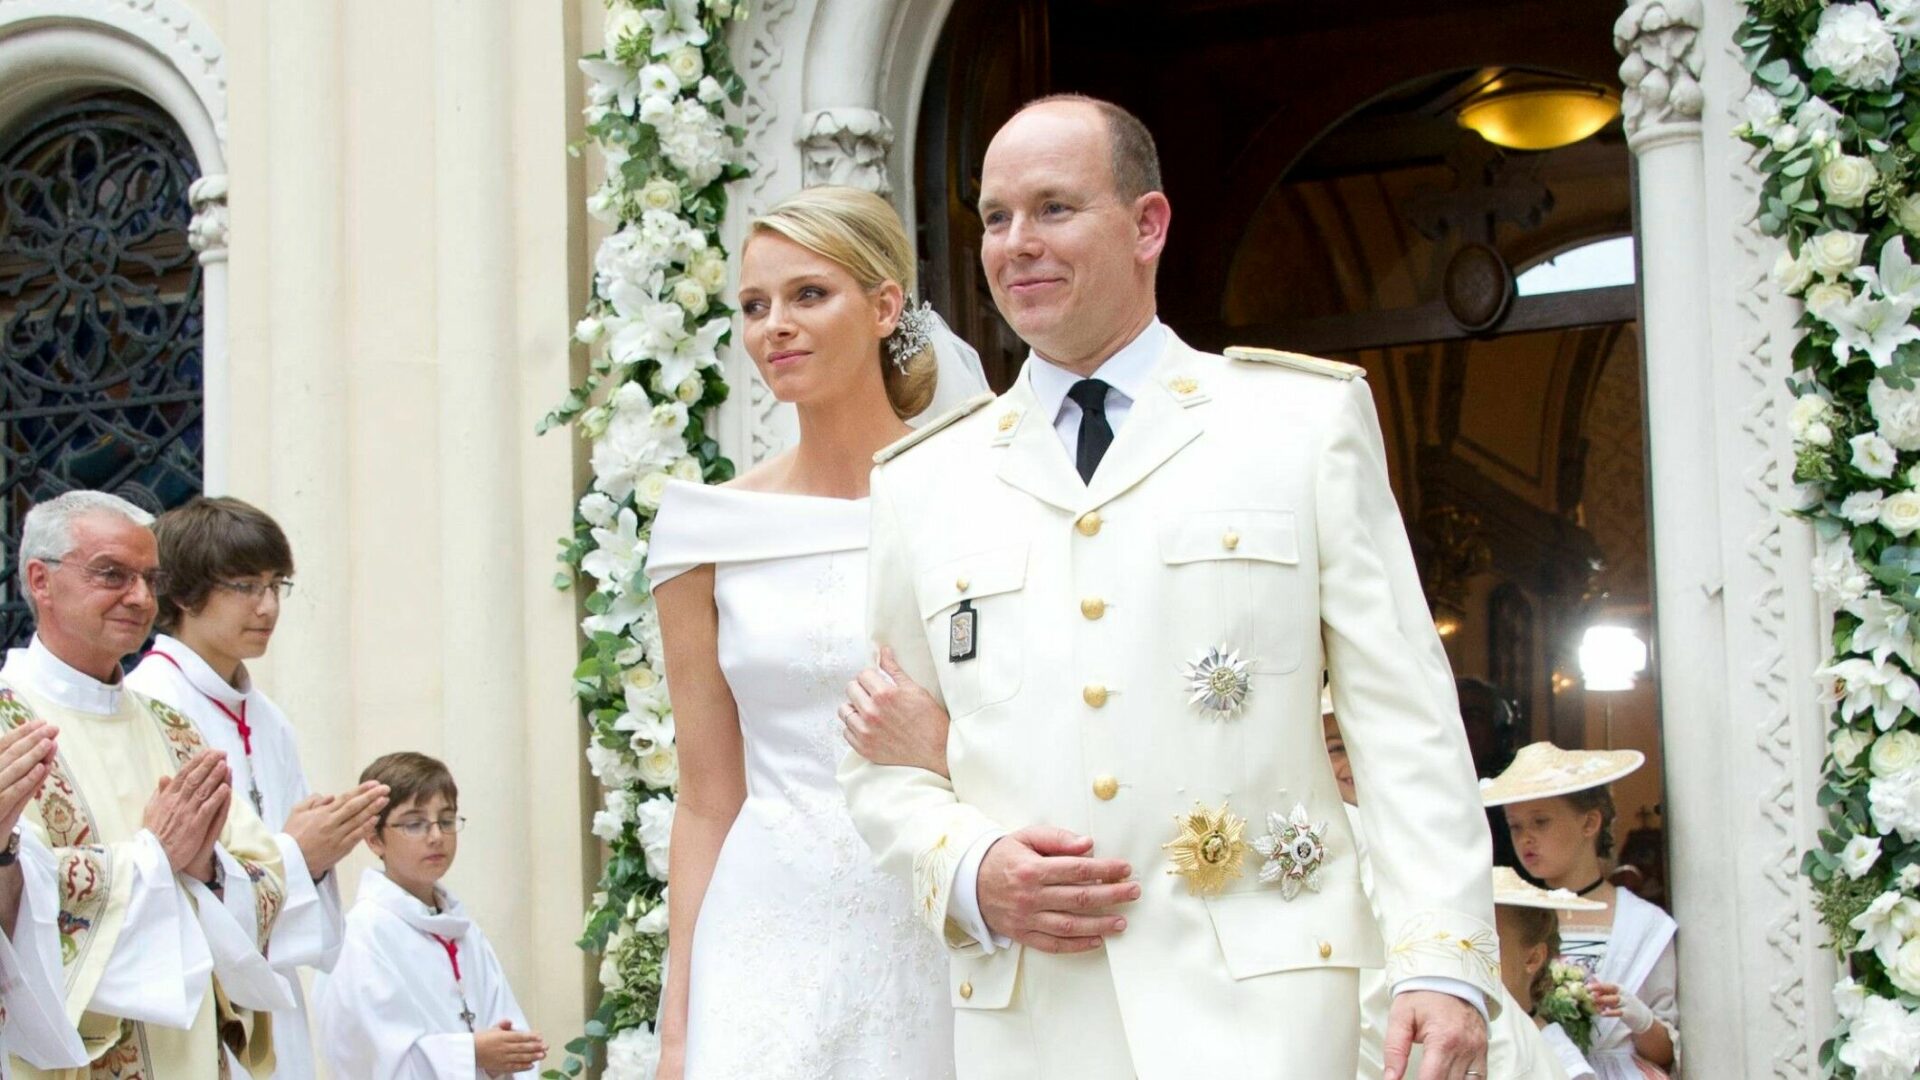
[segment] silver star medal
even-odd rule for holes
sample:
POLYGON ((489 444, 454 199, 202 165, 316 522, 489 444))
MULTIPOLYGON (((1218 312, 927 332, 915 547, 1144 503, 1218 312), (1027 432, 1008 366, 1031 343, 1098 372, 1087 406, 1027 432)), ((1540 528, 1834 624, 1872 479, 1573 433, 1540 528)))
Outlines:
POLYGON ((1297 803, 1290 815, 1284 816, 1277 810, 1267 813, 1268 834, 1255 839, 1253 847, 1266 858, 1258 878, 1262 884, 1278 883, 1283 899, 1293 900, 1303 887, 1316 892, 1320 891, 1322 878, 1321 870, 1326 854, 1325 836, 1326 824, 1311 821, 1303 804, 1297 803))
POLYGON ((1208 649, 1197 659, 1188 663, 1184 674, 1191 694, 1189 705, 1198 705, 1203 713, 1215 718, 1229 718, 1238 713, 1250 693, 1250 662, 1240 658, 1237 650, 1231 650, 1223 644, 1208 649))

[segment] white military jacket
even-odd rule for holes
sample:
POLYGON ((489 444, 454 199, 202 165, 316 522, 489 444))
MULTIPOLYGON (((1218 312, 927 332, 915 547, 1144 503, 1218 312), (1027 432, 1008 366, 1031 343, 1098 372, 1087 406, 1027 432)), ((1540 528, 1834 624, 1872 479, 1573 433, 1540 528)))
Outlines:
POLYGON ((912 883, 918 911, 953 950, 951 988, 961 1074, 1012 1075, 981 1064, 1020 1060, 1034 1037, 1074 1038, 1071 1004, 1017 994, 1023 947, 987 953, 946 918, 956 861, 985 833, 1045 823, 1093 837, 1095 856, 1129 859, 1144 892, 1104 951, 1134 1067, 1141 1078, 1242 1074, 1258 1069, 1258 1017, 1285 1015, 1289 971, 1386 966, 1388 981, 1436 975, 1470 982, 1499 1007, 1488 837, 1449 667, 1431 620, 1388 478, 1372 398, 1356 367, 1274 353, 1259 362, 1196 352, 1169 334, 1150 389, 1139 397, 1089 485, 1081 482, 1048 417, 1034 414, 1026 372, 1006 395, 922 430, 876 457, 869 590, 870 630, 950 711, 950 778, 848 757, 840 773, 856 824, 885 867, 912 883), (1189 810, 1223 808, 1246 825, 1232 876, 1217 895, 1194 894, 1165 849, 1189 810), (1321 672, 1329 670, 1373 848, 1381 920, 1376 924, 1321 736, 1321 672), (1262 884, 1254 841, 1298 804, 1325 843, 1317 889, 1262 884), (1228 716, 1194 705, 1188 667, 1219 646, 1247 665, 1239 709, 1228 716), (968 1025, 979 1011, 1026 1009, 1031 1023, 968 1025))

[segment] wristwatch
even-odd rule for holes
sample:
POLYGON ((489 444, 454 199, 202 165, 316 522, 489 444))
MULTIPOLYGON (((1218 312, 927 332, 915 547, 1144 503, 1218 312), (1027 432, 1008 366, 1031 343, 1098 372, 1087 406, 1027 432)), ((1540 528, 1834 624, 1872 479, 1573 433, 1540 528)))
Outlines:
POLYGON ((4 850, 0 850, 0 868, 13 866, 17 862, 22 833, 20 825, 16 824, 11 833, 4 850))

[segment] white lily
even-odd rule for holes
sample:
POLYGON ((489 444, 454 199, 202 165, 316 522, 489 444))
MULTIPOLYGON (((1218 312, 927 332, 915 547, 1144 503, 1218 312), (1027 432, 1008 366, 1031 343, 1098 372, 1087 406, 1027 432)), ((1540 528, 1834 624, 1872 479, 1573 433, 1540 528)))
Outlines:
POLYGON ((1877 368, 1891 365, 1895 350, 1907 342, 1920 340, 1920 328, 1908 323, 1914 309, 1914 304, 1880 298, 1869 292, 1863 292, 1844 302, 1809 304, 1809 311, 1833 328, 1837 336, 1832 348, 1836 360, 1843 365, 1851 363, 1857 353, 1866 353, 1877 368))
POLYGON ((711 38, 700 20, 699 0, 665 0, 664 8, 640 12, 652 32, 651 51, 654 56, 664 55, 684 45, 705 46, 711 38))
POLYGON ((1832 680, 1828 698, 1838 704, 1844 718, 1850 718, 1871 711, 1877 728, 1883 732, 1891 729, 1903 713, 1920 700, 1920 685, 1900 667, 1863 657, 1847 657, 1816 670, 1815 676, 1832 680))
POLYGON ((1875 663, 1884 665, 1889 656, 1897 656, 1909 667, 1913 667, 1915 644, 1910 611, 1878 594, 1864 597, 1846 605, 1844 609, 1861 620, 1853 635, 1852 644, 1853 651, 1871 654, 1875 663))
POLYGON ((596 547, 582 558, 581 569, 595 578, 601 592, 624 593, 645 556, 648 544, 638 536, 638 520, 633 508, 624 508, 619 511, 612 528, 596 527, 590 531, 596 547))
POLYGON ((1909 310, 1920 304, 1920 266, 1916 266, 1909 257, 1903 237, 1897 236, 1882 246, 1877 269, 1863 266, 1857 269, 1854 276, 1865 282, 1887 300, 1907 305, 1909 310))

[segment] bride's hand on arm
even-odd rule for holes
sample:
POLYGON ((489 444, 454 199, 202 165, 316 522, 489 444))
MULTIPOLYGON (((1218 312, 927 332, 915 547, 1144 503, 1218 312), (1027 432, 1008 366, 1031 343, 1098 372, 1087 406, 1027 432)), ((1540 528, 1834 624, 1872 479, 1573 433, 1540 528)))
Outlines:
POLYGON ((847 686, 848 701, 838 709, 846 741, 863 757, 874 764, 912 766, 949 777, 946 753, 949 719, 947 712, 928 690, 913 681, 899 666, 891 648, 882 646, 878 669, 868 668, 847 686))
POLYGON ((672 887, 669 893, 669 961, 659 1026, 663 1047, 659 1080, 679 1080, 687 1030, 688 982, 695 924, 721 848, 746 796, 743 742, 735 700, 718 664, 718 617, 713 595, 714 568, 706 564, 663 583, 653 591, 660 617, 680 770, 678 796, 671 837, 672 887))

